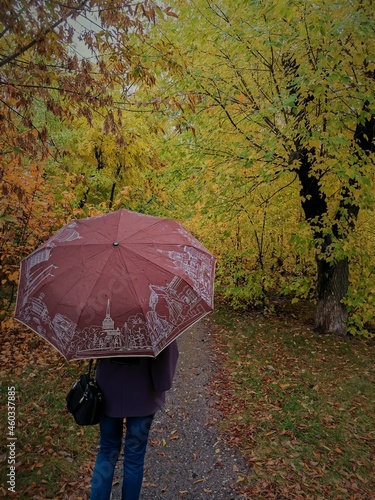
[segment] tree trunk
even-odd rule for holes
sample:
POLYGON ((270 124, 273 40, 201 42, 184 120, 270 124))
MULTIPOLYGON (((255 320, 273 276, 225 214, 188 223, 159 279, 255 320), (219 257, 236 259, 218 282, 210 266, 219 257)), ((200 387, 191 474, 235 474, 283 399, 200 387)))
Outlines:
MULTIPOLYGON (((358 160, 358 167, 346 184, 342 185, 339 195, 339 206, 331 222, 330 232, 327 228, 325 219, 329 213, 327 196, 322 188, 321 177, 325 173, 319 173, 319 169, 314 169, 317 156, 316 148, 306 146, 306 131, 313 134, 308 107, 314 101, 315 97, 313 93, 302 96, 298 85, 299 67, 293 55, 284 57, 283 61, 286 77, 290 79, 290 93, 296 95, 294 116, 296 133, 294 143, 296 149, 291 152, 289 160, 291 164, 297 162, 297 166, 291 169, 297 173, 301 184, 300 197, 306 220, 309 224, 312 231, 316 250, 320 252, 317 256, 317 305, 315 323, 316 330, 321 333, 332 333, 342 335, 347 333, 347 320, 348 314, 342 300, 347 294, 349 283, 349 263, 347 258, 335 263, 327 262, 327 257, 332 251, 332 241, 345 239, 354 230, 359 211, 358 199, 354 192, 361 188, 360 178, 362 161, 361 149, 367 155, 375 151, 375 115, 371 113, 370 103, 366 100, 363 104, 362 113, 359 117, 354 133, 352 146, 353 154, 358 160), (301 138, 300 130, 305 131, 301 138)), ((375 70, 366 75, 375 80, 375 70)))
POLYGON ((342 335, 347 335, 347 327, 346 323, 348 315, 342 300, 346 295, 348 289, 349 273, 349 268, 348 259, 343 260, 336 263, 328 263, 325 259, 317 258, 317 264, 318 280, 317 291, 318 295, 315 322, 315 328, 320 333, 330 333, 342 335))

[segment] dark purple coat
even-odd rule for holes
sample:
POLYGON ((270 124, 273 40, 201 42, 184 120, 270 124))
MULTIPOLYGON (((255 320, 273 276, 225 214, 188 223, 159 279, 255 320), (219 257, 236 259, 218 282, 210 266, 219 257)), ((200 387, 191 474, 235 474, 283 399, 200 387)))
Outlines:
POLYGON ((143 357, 119 358, 103 358, 99 360, 96 373, 97 382, 102 392, 104 403, 104 411, 107 416, 116 417, 124 417, 145 416, 153 414, 165 404, 165 392, 171 388, 179 354, 176 341, 174 341, 155 358, 143 357))

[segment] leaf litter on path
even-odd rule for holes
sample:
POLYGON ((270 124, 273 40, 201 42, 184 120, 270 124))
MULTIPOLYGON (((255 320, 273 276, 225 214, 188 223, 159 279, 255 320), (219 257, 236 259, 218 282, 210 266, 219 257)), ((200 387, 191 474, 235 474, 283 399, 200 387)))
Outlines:
MULTIPOLYGON (((242 499, 247 498, 239 492, 239 487, 249 472, 249 467, 238 453, 228 445, 218 431, 220 415, 212 403, 214 398, 211 387, 211 378, 214 372, 211 343, 207 329, 208 322, 203 320, 181 336, 179 342, 180 356, 173 388, 168 392, 165 408, 157 413, 151 430, 145 464, 145 472, 141 500, 214 499, 242 499)), ((122 456, 116 470, 118 484, 114 486, 113 500, 121 499, 121 474, 122 456)))

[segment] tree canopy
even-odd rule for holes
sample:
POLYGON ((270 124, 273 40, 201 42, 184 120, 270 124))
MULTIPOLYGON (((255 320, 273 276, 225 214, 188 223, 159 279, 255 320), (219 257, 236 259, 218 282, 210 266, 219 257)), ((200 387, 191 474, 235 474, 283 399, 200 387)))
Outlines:
MULTIPOLYGON (((30 251, 41 241, 70 217, 84 215, 114 204, 116 187, 121 192, 120 177, 125 185, 129 184, 129 175, 135 177, 139 164, 155 164, 152 150, 138 139, 144 126, 130 124, 134 120, 127 118, 139 108, 134 98, 135 90, 153 84, 154 78, 147 65, 141 64, 139 54, 134 49, 134 39, 144 40, 148 29, 155 19, 155 9, 148 1, 135 3, 109 0, 71 0, 64 2, 33 0, 1 1, 0 10, 0 183, 2 194, 0 209, 2 259, 0 272, 3 288, 4 306, 9 310, 14 298, 20 257, 30 251), (78 136, 83 133, 84 122, 97 130, 86 141, 85 154, 75 147, 78 136), (85 207, 86 197, 94 178, 97 192, 85 207), (112 144, 112 154, 108 152, 108 143, 112 144), (85 162, 91 153, 90 162, 85 162)), ((166 14, 173 14, 166 8, 166 14)))
MULTIPOLYGON (((225 256, 230 262, 222 268, 224 285, 232 282, 232 292, 245 300, 279 287, 280 277, 290 276, 285 282, 285 288, 306 294, 306 267, 301 267, 301 249, 314 248, 310 256, 317 261, 317 273, 309 271, 309 289, 318 291, 317 327, 324 331, 346 332, 346 306, 359 307, 361 299, 348 289, 348 268, 350 259, 355 278, 369 276, 368 285, 372 282, 372 265, 360 250, 363 240, 374 236, 368 221, 374 198, 374 18, 371 2, 240 1, 205 2, 197 0, 189 2, 174 2, 173 6, 179 14, 179 20, 161 27, 159 35, 180 67, 183 77, 171 77, 181 98, 178 128, 191 136, 181 138, 182 150, 189 156, 186 185, 191 187, 191 174, 196 175, 209 215, 226 228, 217 240, 225 240, 224 247, 230 242, 231 254, 225 256)), ((365 300, 373 301, 373 287, 369 285, 365 300)))

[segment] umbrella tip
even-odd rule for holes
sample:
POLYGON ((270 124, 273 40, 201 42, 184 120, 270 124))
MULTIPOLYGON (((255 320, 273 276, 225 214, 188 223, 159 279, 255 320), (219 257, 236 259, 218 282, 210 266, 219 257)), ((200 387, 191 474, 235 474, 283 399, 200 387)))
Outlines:
POLYGON ((119 242, 118 241, 114 241, 116 242, 113 242, 113 246, 119 246, 119 242))

